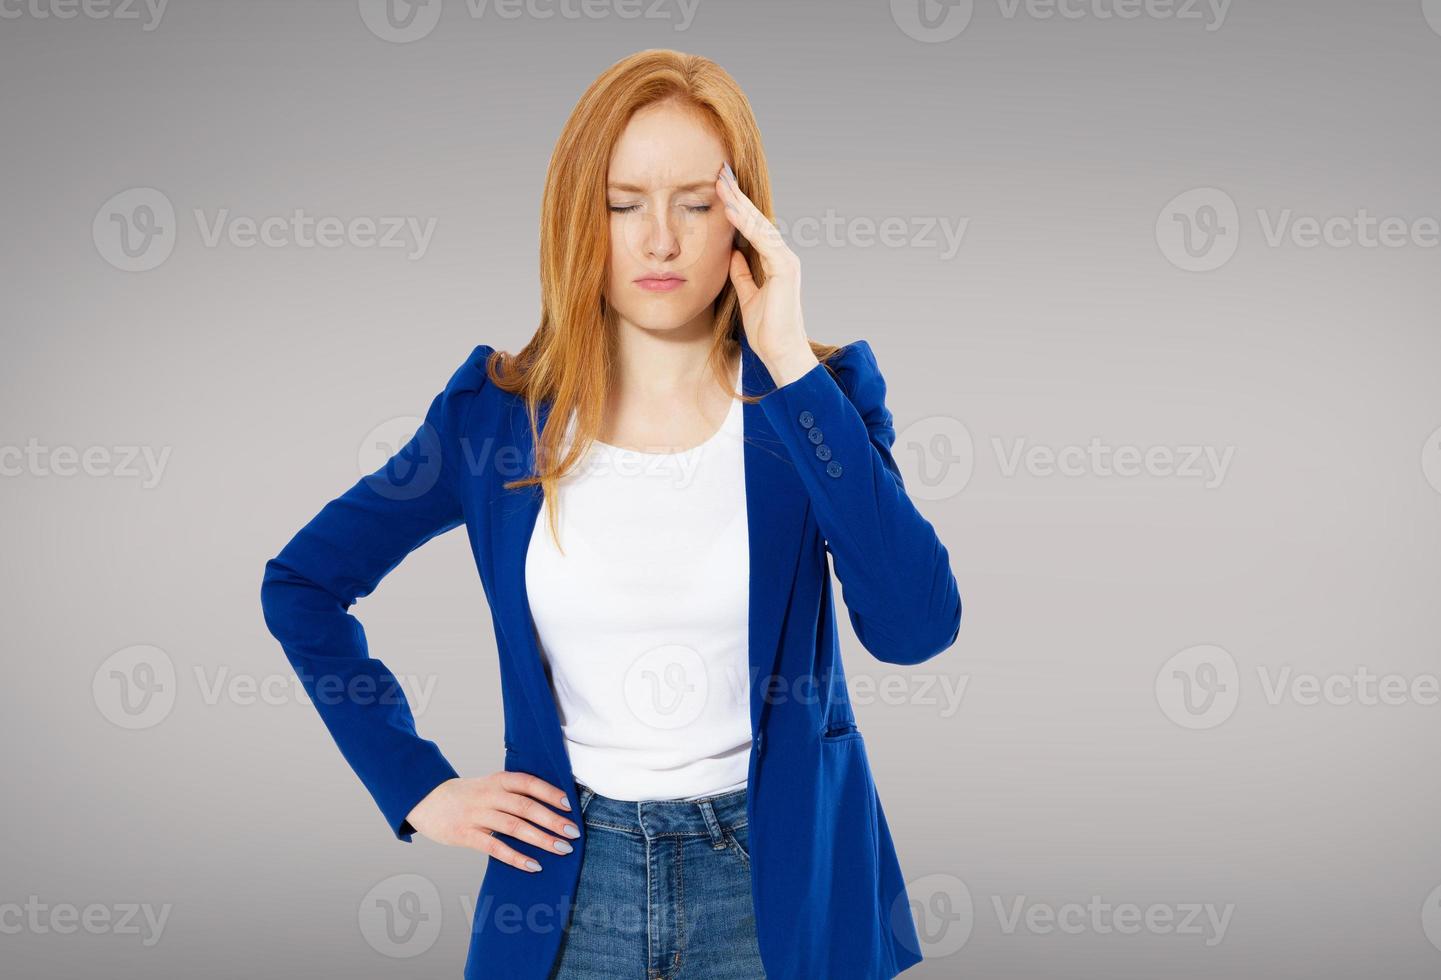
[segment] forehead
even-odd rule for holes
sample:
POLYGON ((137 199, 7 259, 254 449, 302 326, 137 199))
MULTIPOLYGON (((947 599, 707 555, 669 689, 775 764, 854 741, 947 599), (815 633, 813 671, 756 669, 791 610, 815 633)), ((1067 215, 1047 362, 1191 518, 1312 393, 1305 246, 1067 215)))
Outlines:
POLYGON ((670 104, 647 107, 634 114, 617 142, 610 160, 608 179, 653 188, 675 186, 699 180, 714 179, 724 159, 724 147, 713 131, 696 112, 670 104))

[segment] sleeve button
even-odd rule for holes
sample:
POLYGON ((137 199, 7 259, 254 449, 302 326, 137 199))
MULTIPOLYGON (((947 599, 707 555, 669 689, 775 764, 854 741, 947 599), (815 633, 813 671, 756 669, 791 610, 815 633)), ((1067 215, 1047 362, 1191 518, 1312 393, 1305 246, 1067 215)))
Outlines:
POLYGON ((801 426, 808 429, 812 427, 814 423, 814 417, 810 411, 802 411, 799 416, 798 419, 801 426))
POLYGON ((828 445, 823 443, 816 446, 815 453, 820 460, 825 461, 831 459, 832 451, 828 445))
POLYGON ((813 444, 817 444, 821 443, 824 437, 821 429, 818 426, 810 428, 807 437, 813 444))
POLYGON ((842 472, 842 467, 837 461, 832 461, 827 464, 826 471, 828 475, 834 478, 840 476, 842 472))

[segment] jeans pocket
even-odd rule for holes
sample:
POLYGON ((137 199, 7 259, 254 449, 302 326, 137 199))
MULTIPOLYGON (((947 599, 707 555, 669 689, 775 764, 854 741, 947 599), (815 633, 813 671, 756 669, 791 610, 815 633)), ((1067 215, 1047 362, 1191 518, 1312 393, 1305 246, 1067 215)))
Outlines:
POLYGON ((725 829, 725 841, 729 849, 733 851, 748 869, 750 865, 750 861, 748 837, 748 824, 741 824, 725 829))

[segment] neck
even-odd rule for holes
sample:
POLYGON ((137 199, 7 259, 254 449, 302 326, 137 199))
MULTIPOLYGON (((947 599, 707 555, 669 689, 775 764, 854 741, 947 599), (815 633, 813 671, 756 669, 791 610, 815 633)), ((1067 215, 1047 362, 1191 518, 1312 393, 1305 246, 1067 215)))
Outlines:
POLYGON ((708 359, 713 343, 713 315, 708 310, 683 326, 664 330, 653 330, 638 326, 623 318, 617 319, 615 380, 619 388, 639 397, 667 397, 693 392, 710 377, 708 359))

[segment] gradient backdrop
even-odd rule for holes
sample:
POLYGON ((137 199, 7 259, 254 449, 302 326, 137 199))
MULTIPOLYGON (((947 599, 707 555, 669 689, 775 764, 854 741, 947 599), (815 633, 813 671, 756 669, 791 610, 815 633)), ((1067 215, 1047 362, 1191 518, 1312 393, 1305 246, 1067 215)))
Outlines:
MULTIPOLYGON (((16 977, 458 977, 483 855, 394 839, 303 698, 259 611, 262 566, 319 507, 379 464, 477 342, 516 350, 536 327, 538 202, 552 141, 581 91, 610 63, 642 47, 673 47, 714 57, 745 86, 766 137, 781 227, 804 261, 807 330, 827 342, 869 339, 887 376, 908 488, 951 551, 966 610, 958 644, 921 668, 886 668, 845 635, 852 694, 925 939, 917 978, 1430 978, 1441 972, 1441 632, 1440 133, 1441 3, 1151 0, 778 2, 575 0, 287 3, 0 0, 1 424, 6 835, 0 845, 0 974, 16 977)), ((421 728, 469 775, 500 768, 502 722, 490 618, 464 535, 452 532, 416 552, 357 608, 375 653, 408 681, 421 728)))

